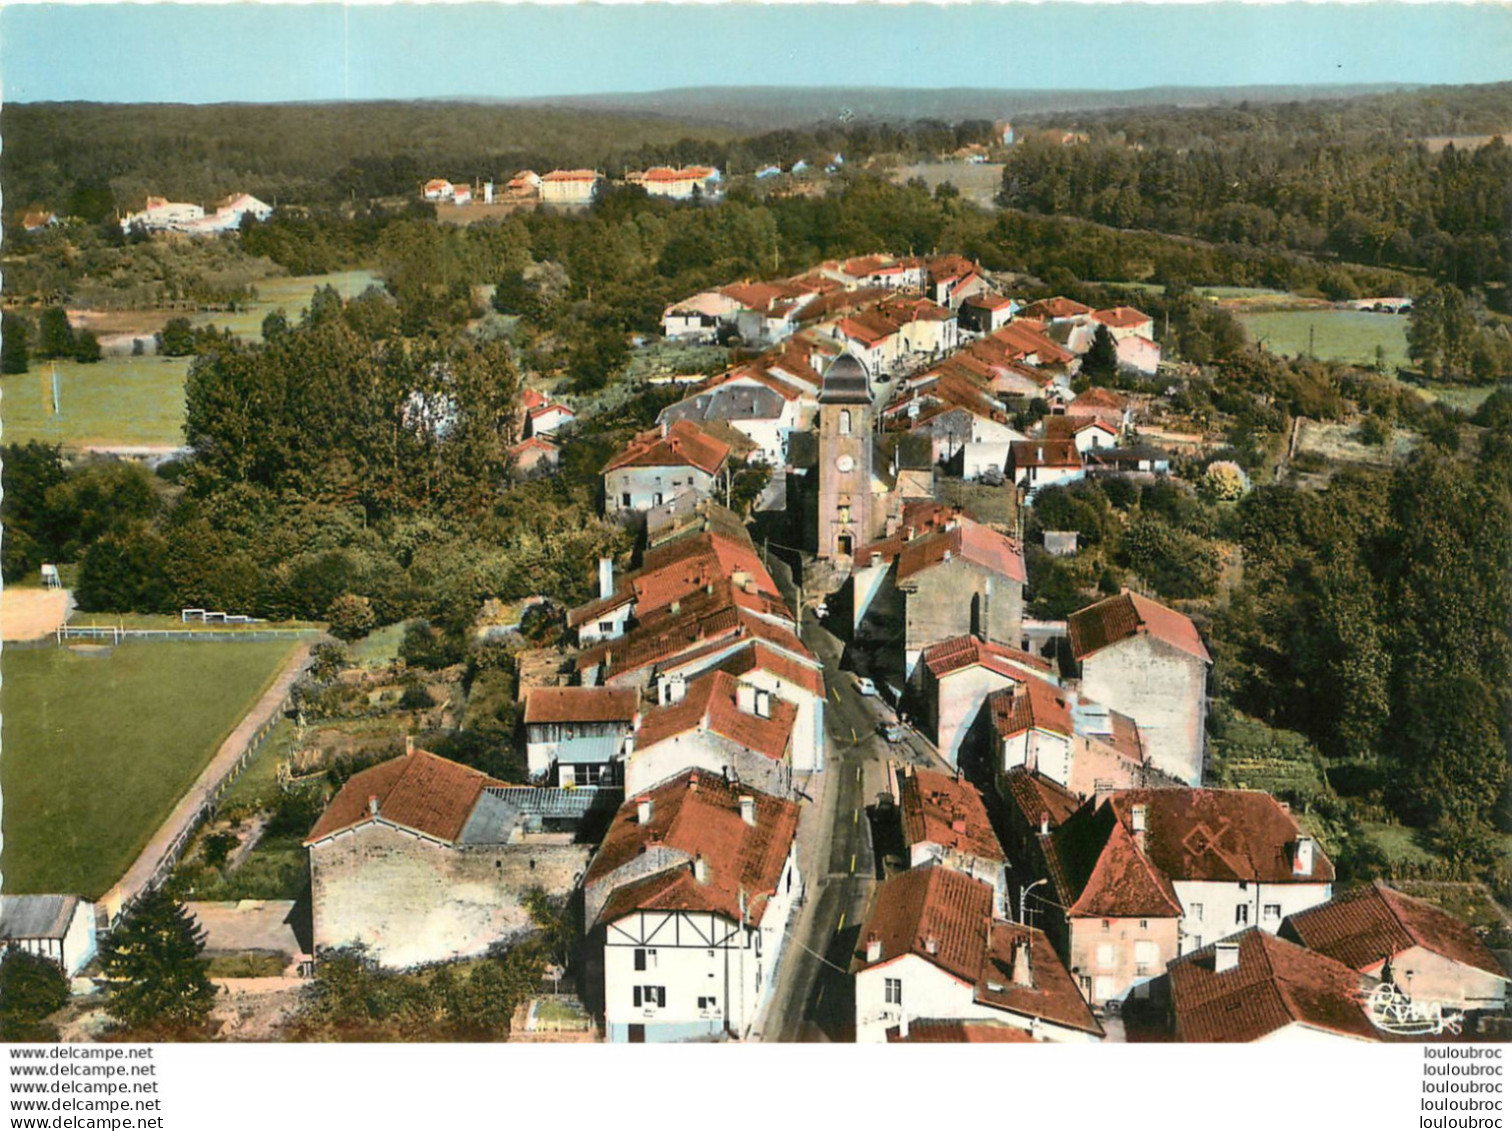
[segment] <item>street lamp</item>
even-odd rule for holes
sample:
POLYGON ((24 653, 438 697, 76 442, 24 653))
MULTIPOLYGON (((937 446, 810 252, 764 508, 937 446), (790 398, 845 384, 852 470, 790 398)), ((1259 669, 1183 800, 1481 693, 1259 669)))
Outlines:
POLYGON ((1048 883, 1048 878, 1041 878, 1027 885, 1021 886, 1020 890, 1019 913, 1020 922, 1026 926, 1030 925, 1027 915, 1027 898, 1029 893, 1039 886, 1048 883))

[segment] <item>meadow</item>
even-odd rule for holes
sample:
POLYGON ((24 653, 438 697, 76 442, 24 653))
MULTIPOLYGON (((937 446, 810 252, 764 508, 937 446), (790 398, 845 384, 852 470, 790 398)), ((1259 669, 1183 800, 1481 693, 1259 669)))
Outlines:
POLYGON ((1238 314, 1252 340, 1278 355, 1299 356, 1311 353, 1319 359, 1373 365, 1377 362, 1377 346, 1384 350, 1384 361, 1388 370, 1407 365, 1406 318, 1395 315, 1330 309, 1321 310, 1256 312, 1238 314))
POLYGON ((257 297, 246 309, 233 312, 207 312, 190 318, 196 326, 210 325, 230 331, 248 340, 260 340, 262 321, 273 311, 283 309, 291 322, 297 321, 317 289, 327 285, 334 286, 343 299, 355 298, 372 285, 381 285, 379 278, 369 270, 353 270, 314 276, 292 276, 268 278, 254 284, 257 297))
POLYGON ((0 761, 4 843, 0 863, 8 893, 65 892, 96 898, 117 881, 237 724, 272 682, 295 647, 294 642, 185 643, 126 643, 112 649, 6 648, 0 661, 4 756, 0 761))

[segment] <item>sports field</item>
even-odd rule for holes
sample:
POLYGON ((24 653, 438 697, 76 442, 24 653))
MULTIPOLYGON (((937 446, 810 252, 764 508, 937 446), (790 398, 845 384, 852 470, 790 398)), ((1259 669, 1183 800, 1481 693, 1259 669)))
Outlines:
POLYGON ((175 448, 183 444, 184 386, 190 359, 109 355, 93 365, 60 360, 57 364, 60 414, 53 414, 52 362, 33 361, 29 373, 0 378, 0 410, 6 442, 44 441, 75 449, 92 446, 105 447, 175 448))
POLYGON ((1398 315, 1330 309, 1326 310, 1282 311, 1239 314, 1252 340, 1278 355, 1289 356, 1306 355, 1309 351, 1320 360, 1334 360, 1365 365, 1375 364, 1377 345, 1383 347, 1387 369, 1406 365, 1406 318, 1398 315))
POLYGON ((0 658, 0 717, 4 717, 0 761, 4 842, 0 858, 7 893, 62 892, 97 897, 117 881, 225 739, 279 673, 295 642, 219 642, 128 643, 98 652, 54 647, 6 648, 0 658))

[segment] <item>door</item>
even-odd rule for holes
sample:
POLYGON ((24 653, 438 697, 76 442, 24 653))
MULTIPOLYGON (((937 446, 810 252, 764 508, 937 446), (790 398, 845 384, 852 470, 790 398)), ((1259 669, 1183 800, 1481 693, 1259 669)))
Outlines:
POLYGON ((631 1024, 627 1026, 627 1043, 645 1043, 645 1026, 642 1024, 631 1024))

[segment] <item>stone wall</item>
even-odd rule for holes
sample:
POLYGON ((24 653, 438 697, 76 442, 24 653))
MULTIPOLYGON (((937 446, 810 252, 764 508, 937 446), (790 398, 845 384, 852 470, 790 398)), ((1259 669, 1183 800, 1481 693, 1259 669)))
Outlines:
POLYGON ((363 943, 383 965, 401 967, 482 954, 493 944, 531 926, 522 899, 535 886, 557 896, 573 890, 586 868, 590 852, 586 846, 529 844, 451 847, 384 824, 368 824, 310 847, 315 947, 319 949, 363 943))
POLYGON ((1129 716, 1138 723, 1148 759, 1154 767, 1192 786, 1201 785, 1205 744, 1206 664, 1200 659, 1143 634, 1122 641, 1093 653, 1083 661, 1081 688, 1083 696, 1129 716))

